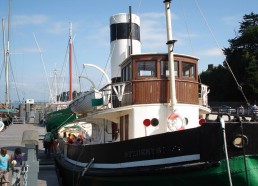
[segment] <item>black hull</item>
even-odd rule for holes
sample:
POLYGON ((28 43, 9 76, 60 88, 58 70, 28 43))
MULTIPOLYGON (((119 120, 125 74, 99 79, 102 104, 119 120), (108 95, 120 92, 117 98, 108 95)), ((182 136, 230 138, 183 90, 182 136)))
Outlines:
POLYGON ((5 126, 5 128, 9 127, 12 123, 13 119, 13 116, 10 115, 5 118, 3 118, 3 122, 5 126))
MULTIPOLYGON (((178 171, 186 169, 193 169, 205 168, 216 165, 220 160, 225 159, 223 135, 223 130, 220 123, 216 123, 206 123, 201 127, 180 131, 155 135, 141 138, 118 142, 92 145, 67 145, 67 157, 65 160, 61 158, 57 160, 59 165, 63 163, 68 166, 73 167, 74 170, 82 171, 91 161, 94 157, 92 164, 87 171, 87 175, 99 175, 103 176, 118 175, 125 175, 134 173, 139 174, 143 174, 151 170, 159 171, 162 172, 168 170, 178 171), (64 163, 68 159, 71 163, 64 163), (76 163, 77 167, 72 163, 76 163)), ((258 141, 256 135, 258 132, 258 125, 253 123, 246 123, 232 122, 226 124, 226 131, 228 151, 228 156, 233 157, 258 154, 258 141), (232 144, 235 137, 240 135, 243 133, 248 139, 248 143, 244 149, 237 148, 232 144)), ((60 147, 63 154, 65 145, 65 144, 60 141, 60 147)))

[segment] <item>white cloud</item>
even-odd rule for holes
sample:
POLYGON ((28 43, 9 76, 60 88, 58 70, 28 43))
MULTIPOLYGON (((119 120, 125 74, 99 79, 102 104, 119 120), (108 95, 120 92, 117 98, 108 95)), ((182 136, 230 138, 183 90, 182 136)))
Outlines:
POLYGON ((241 16, 239 15, 234 15, 236 16, 231 16, 223 17, 222 20, 226 25, 238 25, 241 19, 241 16))
POLYGON ((197 52, 200 54, 198 55, 209 56, 222 56, 223 53, 222 52, 219 48, 212 48, 210 49, 204 50, 197 52))
POLYGON ((21 15, 13 16, 12 19, 12 24, 15 25, 29 25, 27 24, 39 25, 47 22, 48 20, 48 16, 42 15, 38 14, 40 15, 21 15))
MULTIPOLYGON (((21 50, 25 53, 39 53, 39 52, 38 48, 24 48, 21 50)), ((43 51, 42 50, 41 48, 41 51, 42 52, 45 52, 43 51)))
POLYGON ((140 24, 141 32, 141 40, 144 51, 145 50, 155 51, 156 52, 165 47, 166 39, 166 33, 164 25, 165 25, 164 17, 164 13, 158 13, 152 12, 150 13, 146 13, 141 15, 141 26, 140 24))
POLYGON ((48 33, 55 34, 60 34, 65 32, 68 33, 69 23, 68 23, 64 21, 60 22, 56 22, 54 23, 50 26, 49 27, 47 31, 48 33))

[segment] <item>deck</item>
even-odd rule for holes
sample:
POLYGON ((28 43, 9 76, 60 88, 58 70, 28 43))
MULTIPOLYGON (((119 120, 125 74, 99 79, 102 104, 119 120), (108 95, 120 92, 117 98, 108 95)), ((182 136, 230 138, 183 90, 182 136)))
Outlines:
MULTIPOLYGON (((26 124, 13 124, 6 129, 5 131, 1 132, 0 133, 0 147, 6 147, 8 151, 8 154, 12 154, 17 146, 21 148, 23 152, 26 152, 26 149, 24 145, 21 145, 22 137, 24 131, 29 130, 33 130, 38 131, 39 137, 39 144, 38 148, 39 148, 38 154, 39 164, 39 172, 38 177, 37 186, 59 186, 57 175, 55 169, 53 157, 52 157, 48 159, 45 157, 42 139, 46 131, 44 126, 36 124, 30 124, 24 123, 26 124)), ((26 153, 24 157, 25 161, 26 161, 26 153)), ((8 184, 8 186, 12 185, 8 184)))

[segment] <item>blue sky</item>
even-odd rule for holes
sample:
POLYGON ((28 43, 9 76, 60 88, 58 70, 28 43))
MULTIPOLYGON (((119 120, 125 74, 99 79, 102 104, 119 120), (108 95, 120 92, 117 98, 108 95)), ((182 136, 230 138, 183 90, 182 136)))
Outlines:
MULTIPOLYGON (((98 1, 80 0, 12 0, 10 42, 11 62, 12 71, 10 75, 11 84, 10 88, 11 100, 18 100, 18 98, 14 84, 13 73, 20 100, 27 99, 34 99, 37 101, 49 101, 49 87, 47 83, 47 75, 50 87, 53 81, 53 70, 56 69, 58 74, 63 73, 62 68, 66 58, 66 53, 69 35, 69 22, 71 21, 73 25, 74 51, 74 88, 78 91, 83 91, 88 90, 90 84, 85 81, 79 86, 77 78, 82 72, 83 63, 91 63, 103 68, 109 64, 110 41, 109 24, 109 20, 110 16, 120 13, 127 13, 130 5, 132 8, 132 12, 140 16, 141 22, 141 40, 143 53, 154 52, 167 52, 166 39, 164 5, 163 0, 102 0, 98 1), (42 53, 39 52, 35 39, 36 38, 42 53)), ((224 58, 217 46, 217 42, 221 48, 228 47, 228 39, 234 38, 239 29, 239 23, 245 14, 258 13, 258 0, 218 0, 214 1, 200 0, 172 0, 172 22, 173 38, 178 40, 173 52, 196 56, 200 58, 198 68, 200 72, 207 69, 208 64, 212 64, 217 65, 222 63, 224 58), (197 2, 217 41, 215 41, 205 23, 195 3, 197 2)), ((2 71, 3 51, 2 32, 1 34, 0 54, 1 62, 0 70, 1 75, 0 86, 0 101, 4 101, 4 76, 2 71)), ((98 71, 89 68, 88 70, 84 70, 82 75, 86 75, 90 78, 94 80, 96 85, 99 85, 101 75, 98 71)), ((0 0, 0 15, 7 25, 8 7, 8 0, 0 0)), ((65 84, 63 90, 69 90, 65 84)))

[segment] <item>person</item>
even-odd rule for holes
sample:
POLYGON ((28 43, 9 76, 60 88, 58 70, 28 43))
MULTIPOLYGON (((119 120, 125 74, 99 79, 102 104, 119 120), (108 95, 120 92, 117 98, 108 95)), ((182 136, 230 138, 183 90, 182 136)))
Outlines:
POLYGON ((57 151, 58 139, 57 141, 58 137, 58 134, 55 129, 52 129, 51 132, 53 136, 53 140, 51 146, 51 150, 56 156, 57 151))
POLYGON ((83 144, 83 143, 79 137, 77 139, 77 143, 75 144, 79 145, 83 144))
POLYGON ((10 160, 9 155, 8 156, 6 147, 2 147, 1 149, 0 156, 0 182, 2 186, 7 186, 7 185, 9 182, 9 172, 8 172, 10 160))
POLYGON ((23 160, 23 156, 22 153, 21 148, 16 148, 14 152, 14 155, 11 156, 11 162, 12 178, 12 186, 20 186, 21 167, 22 167, 23 160))
POLYGON ((77 144, 77 138, 75 134, 72 134, 72 138, 73 144, 77 144))
POLYGON ((239 108, 239 114, 244 114, 244 107, 241 105, 239 108))
POLYGON ((43 145, 45 149, 45 153, 48 158, 50 157, 51 145, 51 144, 53 140, 53 136, 51 132, 47 132, 44 137, 43 141, 43 145))
POLYGON ((67 142, 70 144, 73 144, 73 138, 72 134, 69 133, 67 138, 67 142))

